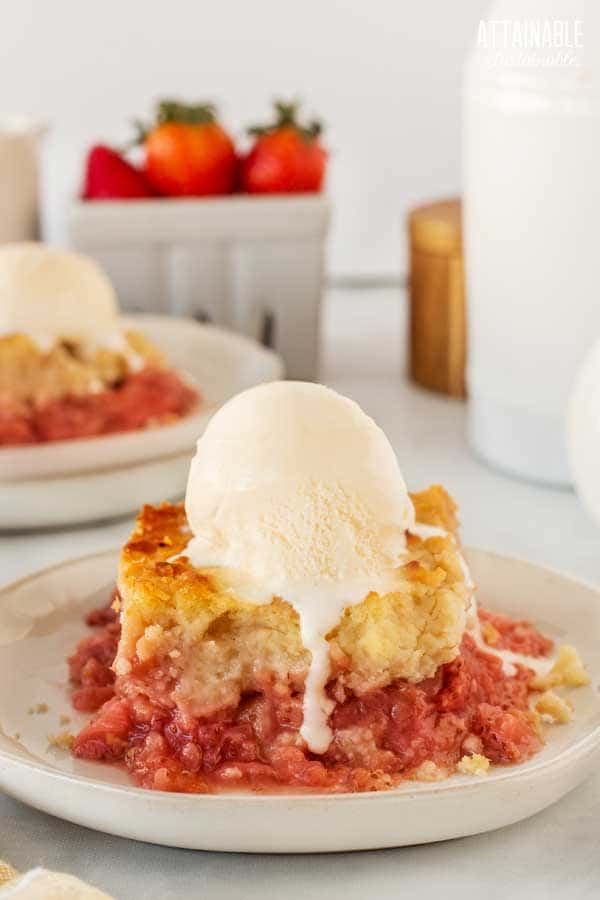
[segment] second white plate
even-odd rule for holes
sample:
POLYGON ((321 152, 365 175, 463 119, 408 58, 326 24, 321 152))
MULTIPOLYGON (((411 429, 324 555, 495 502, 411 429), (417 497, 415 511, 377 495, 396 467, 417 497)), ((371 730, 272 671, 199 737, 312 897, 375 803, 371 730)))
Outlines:
POLYGON ((101 603, 114 579, 118 557, 115 552, 82 558, 41 572, 0 590, 0 768, 0 789, 33 807, 87 827, 138 840, 185 848, 228 851, 300 853, 381 848, 443 840, 486 831, 519 821, 558 800, 592 773, 600 758, 600 698, 596 689, 600 678, 600 591, 580 582, 527 563, 473 550, 467 554, 484 606, 515 616, 531 618, 558 642, 574 642, 588 664, 593 685, 573 692, 576 717, 570 724, 548 728, 546 746, 540 754, 521 766, 494 769, 486 778, 455 777, 435 784, 410 784, 391 792, 343 795, 192 795, 146 791, 133 787, 124 772, 114 767, 75 760, 68 753, 48 748, 48 735, 66 728, 77 730, 86 720, 71 711, 68 696, 66 657, 86 630, 82 617, 88 609, 101 603), (28 716, 28 708, 47 703, 48 711, 28 716), (61 725, 61 715, 73 719, 68 726, 61 725))
POLYGON ((88 522, 132 513, 144 503, 179 496, 184 491, 189 463, 195 444, 215 410, 234 394, 254 385, 283 377, 283 365, 279 356, 247 338, 210 325, 202 325, 192 320, 155 316, 137 315, 124 318, 125 326, 141 331, 160 348, 172 365, 191 376, 202 392, 203 404, 199 411, 171 425, 121 434, 37 445, 0 448, 0 529, 36 528, 88 522))

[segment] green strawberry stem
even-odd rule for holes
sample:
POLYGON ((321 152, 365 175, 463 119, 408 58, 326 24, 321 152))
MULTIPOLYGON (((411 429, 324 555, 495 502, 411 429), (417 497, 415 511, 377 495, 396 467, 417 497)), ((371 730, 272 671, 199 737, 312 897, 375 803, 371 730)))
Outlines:
POLYGON ((322 123, 316 119, 311 121, 306 125, 301 125, 298 120, 298 114, 300 105, 299 101, 286 102, 281 100, 275 100, 273 104, 276 116, 275 120, 272 124, 264 126, 253 126, 248 129, 248 134, 252 136, 257 137, 272 133, 280 129, 287 128, 294 128, 301 136, 307 140, 313 140, 319 137, 322 132, 322 123))
POLYGON ((121 155, 125 157, 130 151, 136 147, 144 144, 149 130, 148 126, 140 119, 131 120, 134 131, 134 137, 127 142, 116 147, 115 150, 121 155))
POLYGON ((121 147, 120 151, 123 155, 135 147, 144 144, 148 134, 155 126, 173 122, 185 124, 210 124, 216 121, 217 112, 215 106, 211 103, 205 103, 193 105, 173 100, 164 100, 157 103, 155 122, 150 125, 145 124, 141 119, 133 119, 134 136, 131 141, 121 147))
POLYGON ((162 124, 170 122, 175 122, 185 124, 210 124, 216 121, 216 107, 211 103, 205 103, 193 105, 171 100, 164 100, 159 102, 157 109, 157 124, 162 124))

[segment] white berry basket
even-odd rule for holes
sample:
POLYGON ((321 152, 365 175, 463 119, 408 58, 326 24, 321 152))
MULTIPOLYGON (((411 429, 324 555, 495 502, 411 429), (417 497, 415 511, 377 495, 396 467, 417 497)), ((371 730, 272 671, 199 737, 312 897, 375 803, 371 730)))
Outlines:
POLYGON ((284 358, 287 375, 291 379, 315 380, 318 374, 320 314, 324 277, 325 249, 330 210, 328 200, 319 193, 262 197, 237 195, 228 197, 89 202, 75 201, 69 209, 68 234, 73 247, 97 259, 114 282, 123 310, 189 316, 241 332, 276 350, 284 358))

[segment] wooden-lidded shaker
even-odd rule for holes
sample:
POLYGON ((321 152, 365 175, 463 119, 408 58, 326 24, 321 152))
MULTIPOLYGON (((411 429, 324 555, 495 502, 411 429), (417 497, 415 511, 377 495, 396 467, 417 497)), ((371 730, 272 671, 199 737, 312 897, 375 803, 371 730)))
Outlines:
POLYGON ((466 396, 465 375, 466 341, 465 301, 462 248, 461 207, 460 200, 453 199, 429 204, 414 209, 409 215, 408 224, 410 247, 410 377, 424 387, 458 397, 466 396))

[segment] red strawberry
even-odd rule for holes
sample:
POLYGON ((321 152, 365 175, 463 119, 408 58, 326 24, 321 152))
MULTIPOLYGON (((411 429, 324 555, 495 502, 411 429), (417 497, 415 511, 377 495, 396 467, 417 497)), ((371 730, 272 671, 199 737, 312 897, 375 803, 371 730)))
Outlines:
POLYGON ((250 134, 256 138, 250 151, 242 161, 241 170, 242 190, 252 193, 276 193, 315 192, 321 189, 325 174, 327 154, 320 141, 321 125, 315 121, 303 127, 297 120, 297 104, 278 101, 275 105, 276 119, 271 125, 249 129, 250 134))
POLYGON ((146 153, 145 172, 149 182, 159 194, 170 196, 194 196, 226 194, 233 192, 237 175, 238 161, 233 141, 217 120, 217 112, 212 104, 189 105, 175 101, 163 101, 158 105, 157 122, 142 135, 146 153))
POLYGON ((110 147, 98 144, 94 146, 89 152, 86 163, 85 180, 81 198, 88 200, 131 199, 150 197, 153 193, 141 172, 110 147))

